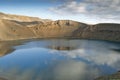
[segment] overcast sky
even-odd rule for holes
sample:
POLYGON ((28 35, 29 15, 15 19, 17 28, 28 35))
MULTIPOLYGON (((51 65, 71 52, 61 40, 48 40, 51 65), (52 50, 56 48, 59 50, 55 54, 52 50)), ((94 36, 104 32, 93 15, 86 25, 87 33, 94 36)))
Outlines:
POLYGON ((112 23, 120 23, 120 0, 0 0, 0 12, 15 14, 25 15, 38 17, 42 18, 55 20, 62 19, 68 19, 91 24, 99 23, 103 23, 107 22, 112 23))

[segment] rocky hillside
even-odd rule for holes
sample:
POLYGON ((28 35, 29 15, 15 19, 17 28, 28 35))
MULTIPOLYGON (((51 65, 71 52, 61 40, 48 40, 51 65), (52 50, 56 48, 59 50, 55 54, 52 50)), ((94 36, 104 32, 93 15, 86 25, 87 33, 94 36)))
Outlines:
POLYGON ((21 21, 24 22, 22 21, 28 22, 35 21, 39 21, 40 19, 36 17, 31 17, 25 16, 21 16, 8 14, 0 13, 0 19, 15 20, 17 21, 21 21))
POLYGON ((0 40, 3 40, 1 41, 6 40, 12 40, 21 39, 25 39, 35 37, 34 33, 28 28, 26 27, 22 24, 20 24, 10 20, 2 20, 4 19, 0 20, 0 40))
POLYGON ((14 20, 16 21, 23 22, 28 22, 37 21, 48 22, 52 20, 46 19, 41 19, 37 17, 32 17, 20 15, 15 15, 2 13, 0 11, 0 19, 14 20))
POLYGON ((120 71, 117 72, 117 73, 105 76, 100 77, 94 80, 120 80, 120 71))
POLYGON ((37 37, 42 38, 50 38, 48 37, 53 38, 75 38, 90 39, 108 40, 113 41, 120 41, 120 24, 107 24, 107 23, 92 25, 88 25, 83 23, 67 20, 59 20, 57 21, 56 21, 44 24, 40 24, 33 27, 30 27, 30 28, 34 33, 37 37))
POLYGON ((39 24, 35 26, 28 28, 32 31, 33 31, 36 36, 40 38, 64 38, 71 37, 71 35, 72 35, 74 31, 78 30, 79 28, 84 29, 82 28, 87 27, 87 25, 82 23, 77 22, 68 20, 59 20, 57 21, 49 22, 45 24, 39 24))
POLYGON ((79 37, 87 39, 96 39, 105 40, 116 41, 120 41, 120 34, 119 36, 120 32, 120 24, 114 24, 108 23, 104 23, 102 24, 90 25, 83 30, 79 29, 76 31, 75 32, 72 36, 79 37))
POLYGON ((120 24, 104 23, 102 24, 90 25, 78 22, 69 20, 61 20, 53 21, 45 19, 41 19, 32 17, 22 16, 13 15, 9 15, 2 13, 0 13, 0 39, 1 41, 8 40, 16 40, 23 39, 40 38, 73 38, 90 39, 108 40, 113 41, 120 41, 120 24))

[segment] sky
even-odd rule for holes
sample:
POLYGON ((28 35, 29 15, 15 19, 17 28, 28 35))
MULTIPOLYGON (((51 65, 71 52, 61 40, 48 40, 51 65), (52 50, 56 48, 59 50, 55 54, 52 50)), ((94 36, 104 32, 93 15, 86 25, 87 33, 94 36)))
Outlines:
POLYGON ((62 19, 73 20, 90 24, 103 23, 120 23, 120 0, 0 0, 0 12, 12 14, 25 15, 30 16, 37 17, 45 19, 49 19, 56 20, 62 19))

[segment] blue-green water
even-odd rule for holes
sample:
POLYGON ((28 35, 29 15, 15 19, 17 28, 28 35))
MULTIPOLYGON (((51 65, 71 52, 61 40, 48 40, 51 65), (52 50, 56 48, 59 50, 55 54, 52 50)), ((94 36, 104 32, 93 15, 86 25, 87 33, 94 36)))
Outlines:
POLYGON ((120 43, 109 42, 105 41, 89 40, 81 40, 75 39, 71 40, 65 39, 54 39, 52 40, 39 40, 21 41, 1 42, 0 45, 0 56, 1 54, 0 61, 0 76, 9 80, 92 80, 100 76, 115 73, 115 72, 120 70, 120 43))

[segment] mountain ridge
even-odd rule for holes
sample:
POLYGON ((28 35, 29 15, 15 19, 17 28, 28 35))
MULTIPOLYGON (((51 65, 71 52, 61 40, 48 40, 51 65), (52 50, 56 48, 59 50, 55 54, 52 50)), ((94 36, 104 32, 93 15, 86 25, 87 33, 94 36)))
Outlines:
POLYGON ((3 16, 4 14, 4 17, 0 17, 0 41, 11 40, 27 39, 36 38, 71 38, 88 39, 94 39, 103 40, 116 41, 120 41, 120 24, 110 23, 100 23, 95 25, 91 25, 80 22, 75 21, 71 20, 58 20, 54 21, 45 19, 42 19, 34 17, 22 16, 22 18, 18 15, 12 15, 1 13, 0 12, 0 16, 3 16), (7 18, 4 18, 5 17, 7 18))

